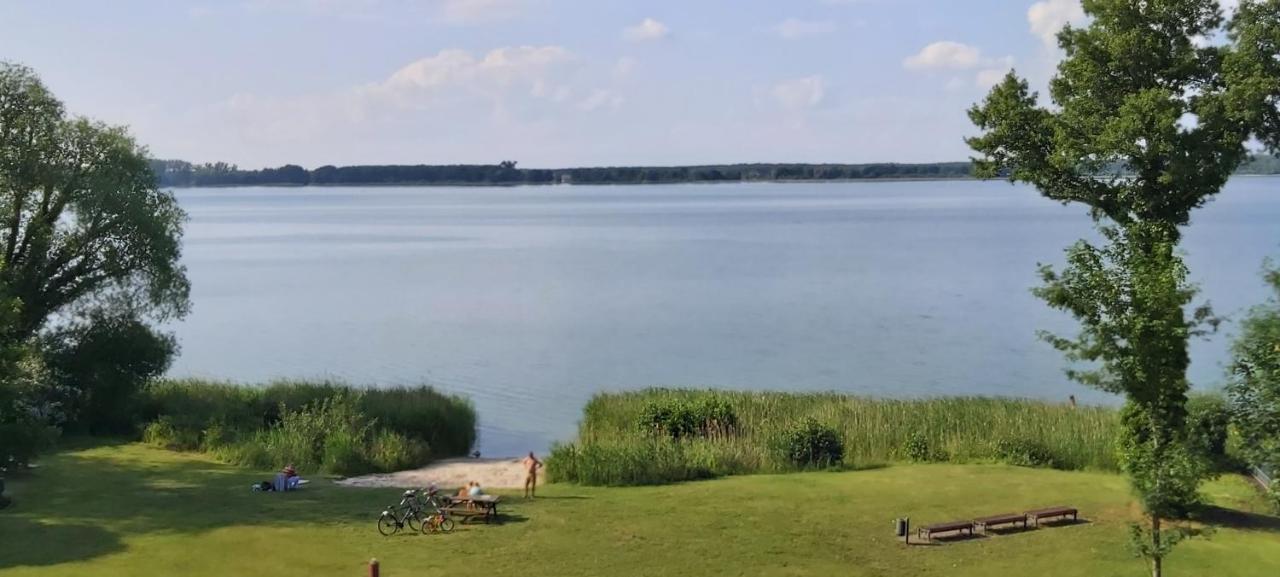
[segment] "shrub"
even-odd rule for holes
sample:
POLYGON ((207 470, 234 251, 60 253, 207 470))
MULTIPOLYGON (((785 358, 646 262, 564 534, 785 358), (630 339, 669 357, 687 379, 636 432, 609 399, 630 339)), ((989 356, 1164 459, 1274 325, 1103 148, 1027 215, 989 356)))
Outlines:
POLYGON ((737 415, 731 403, 727 400, 718 396, 704 398, 699 408, 704 435, 713 437, 733 435, 736 431, 738 426, 737 415))
POLYGON ((373 469, 383 471, 395 471, 423 465, 430 460, 430 450, 425 442, 407 437, 384 429, 377 432, 371 440, 369 452, 369 459, 373 469))
POLYGON ((164 416, 146 425, 143 432, 143 441, 149 444, 166 449, 182 451, 194 450, 200 447, 200 439, 198 433, 186 428, 176 427, 172 418, 164 416))
POLYGON ((942 460, 940 452, 934 449, 925 435, 919 432, 913 432, 904 442, 901 449, 901 454, 911 461, 918 462, 929 462, 942 460))
POLYGON ((786 437, 787 457, 792 464, 801 467, 829 467, 839 465, 844 459, 844 444, 838 432, 832 427, 824 425, 813 419, 808 419, 789 432, 786 437))
POLYGON ((1026 467, 1042 467, 1053 468, 1057 467, 1057 460, 1049 449, 1039 442, 1024 438, 1017 438, 1013 439, 1002 439, 997 443, 996 454, 999 460, 1008 464, 1026 467))
POLYGON ((699 436, 706 437, 725 436, 733 433, 737 426, 737 417, 731 404, 727 401, 718 397, 710 396, 697 401, 682 399, 664 399, 647 402, 639 418, 641 428, 655 434, 664 434, 674 439, 678 439, 699 436))
POLYGON ((140 396, 147 384, 167 370, 176 351, 176 342, 172 336, 159 333, 131 314, 95 312, 44 336, 41 343, 53 383, 75 391, 69 411, 71 419, 70 425, 82 431, 94 433, 134 433, 140 396))
POLYGON ((1187 401, 1187 412, 1188 439, 1193 449, 1205 457, 1218 471, 1237 470, 1241 467, 1227 452, 1231 415, 1226 401, 1221 395, 1209 394, 1193 395, 1187 401))

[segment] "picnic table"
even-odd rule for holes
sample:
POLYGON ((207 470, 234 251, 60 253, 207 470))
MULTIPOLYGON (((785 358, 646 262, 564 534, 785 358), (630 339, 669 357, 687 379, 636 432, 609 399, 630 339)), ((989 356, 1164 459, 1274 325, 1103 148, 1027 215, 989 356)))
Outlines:
POLYGON ((472 496, 455 496, 451 498, 451 504, 446 510, 452 515, 462 518, 464 522, 472 520, 479 519, 486 523, 492 523, 498 521, 498 505, 501 500, 500 496, 483 494, 472 496))

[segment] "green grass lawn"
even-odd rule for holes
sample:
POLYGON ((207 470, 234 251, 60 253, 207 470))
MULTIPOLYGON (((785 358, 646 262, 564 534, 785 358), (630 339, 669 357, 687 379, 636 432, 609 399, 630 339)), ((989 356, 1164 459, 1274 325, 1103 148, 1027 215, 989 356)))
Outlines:
MULTIPOLYGON (((662 487, 598 488, 552 485, 534 503, 511 498, 508 522, 494 526, 463 526, 450 535, 403 534, 389 538, 377 534, 375 520, 382 507, 398 500, 398 490, 339 488, 319 479, 302 492, 287 494, 251 493, 248 486, 268 474, 220 464, 200 455, 174 453, 134 444, 69 449, 45 459, 34 473, 8 483, 16 505, 0 513, 0 576, 91 575, 99 576, 184 575, 360 576, 371 556, 382 560, 384 576, 433 575, 465 576, 688 575, 1034 575, 1077 576, 1144 575, 1144 564, 1128 554, 1126 524, 1134 512, 1123 477, 1108 474, 1038 470, 1002 466, 912 465, 853 472, 748 476, 662 487), (1089 522, 932 546, 906 546, 892 538, 891 519, 908 514, 917 524, 1060 504, 1077 505, 1089 522)), ((1280 518, 1263 515, 1255 493, 1241 478, 1224 478, 1206 487, 1220 511, 1216 534, 1181 545, 1169 561, 1167 575, 1259 576, 1280 574, 1280 518)))

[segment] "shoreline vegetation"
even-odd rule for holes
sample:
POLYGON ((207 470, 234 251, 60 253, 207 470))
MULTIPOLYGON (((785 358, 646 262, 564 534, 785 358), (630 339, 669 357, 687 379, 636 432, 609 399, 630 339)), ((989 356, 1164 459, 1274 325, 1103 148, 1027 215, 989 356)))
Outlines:
POLYGON ((633 392, 597 394, 586 406, 576 441, 555 446, 546 462, 551 480, 603 486, 648 485, 743 474, 774 473, 823 468, 874 469, 895 462, 999 463, 1070 470, 1118 471, 1115 441, 1120 415, 1114 408, 1007 398, 953 397, 910 400, 875 399, 834 393, 800 393, 652 389, 633 392))
MULTIPOLYGON (((757 163, 675 166, 594 167, 547 169, 517 168, 516 161, 505 161, 492 165, 361 165, 340 167, 328 165, 309 170, 297 165, 250 170, 222 162, 199 164, 178 160, 152 159, 151 166, 162 188, 263 186, 495 186, 550 185, 672 184, 741 182, 769 182, 784 183, 809 182, 970 180, 974 178, 972 162, 914 163, 817 164, 797 163, 757 163)), ((1280 175, 1280 157, 1258 156, 1240 168, 1238 175, 1280 175)))
POLYGON ((436 460, 467 455, 476 441, 477 414, 470 400, 442 393, 428 386, 379 388, 365 388, 334 381, 276 381, 263 385, 185 379, 159 381, 146 389, 136 405, 135 415, 145 443, 172 450, 202 452, 228 463, 268 470, 293 462, 300 471, 345 475, 392 472, 422 466, 436 460))

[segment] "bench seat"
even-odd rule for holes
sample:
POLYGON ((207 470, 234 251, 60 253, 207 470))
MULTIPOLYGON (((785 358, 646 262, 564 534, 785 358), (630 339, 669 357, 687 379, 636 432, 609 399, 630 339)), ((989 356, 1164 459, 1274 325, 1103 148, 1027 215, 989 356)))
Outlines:
POLYGON ((979 518, 973 520, 976 529, 984 534, 988 528, 1006 525, 1014 525, 1021 524, 1024 528, 1027 526, 1028 518, 1027 514, 1008 513, 996 515, 979 518))
POLYGON ((1069 516, 1074 520, 1078 520, 1078 511, 1075 507, 1062 506, 1052 507, 1034 510, 1025 513, 1030 522, 1037 526, 1043 520, 1058 518, 1064 518, 1069 516))
POLYGON ((930 540, 934 534, 957 532, 962 535, 966 532, 972 536, 975 523, 971 520, 956 521, 925 526, 918 529, 918 536, 923 539, 930 540))

